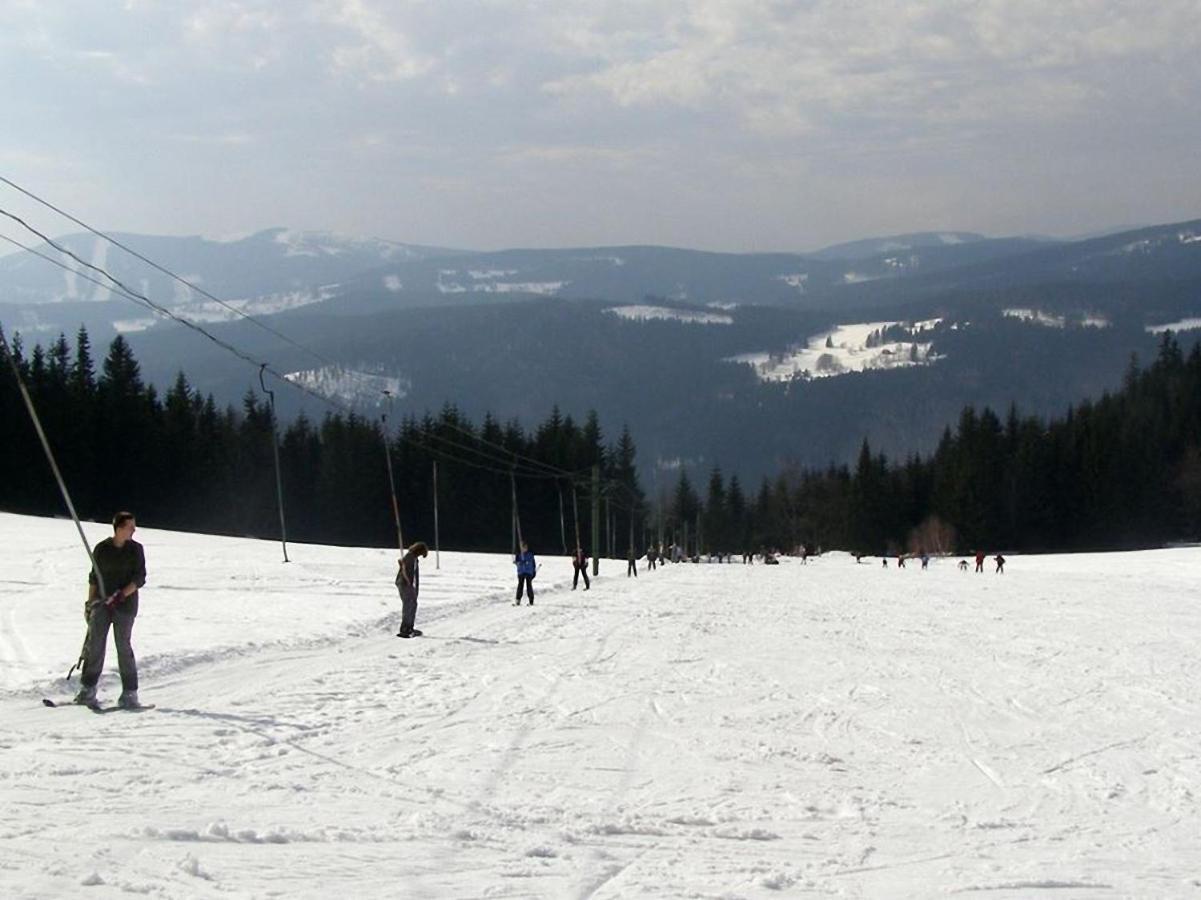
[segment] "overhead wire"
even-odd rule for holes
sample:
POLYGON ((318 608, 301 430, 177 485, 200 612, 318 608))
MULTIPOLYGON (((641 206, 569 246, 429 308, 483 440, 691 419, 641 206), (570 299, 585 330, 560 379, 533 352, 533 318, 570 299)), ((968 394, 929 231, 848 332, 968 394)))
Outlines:
MULTIPOLYGON (((107 283, 6 235, 0 234, 1 239, 94 284, 139 304, 161 316, 176 322, 200 334, 221 348, 320 402, 349 415, 357 414, 354 408, 282 374, 269 364, 251 356, 192 321, 155 302, 127 285, 104 268, 88 262, 15 214, 1 207, 0 214, 10 219, 77 264, 106 278, 107 283)), ((400 433, 397 439, 416 445, 449 461, 501 475, 519 475, 524 478, 566 481, 573 486, 591 486, 590 467, 570 471, 516 452, 455 423, 444 420, 436 424, 460 433, 474 442, 494 449, 490 452, 475 446, 465 445, 426 430, 421 433, 424 438, 439 441, 461 453, 471 453, 485 462, 467 459, 400 433)), ((296 347, 331 365, 336 363, 201 289, 162 266, 0 175, 0 180, 75 223, 110 242, 156 269, 199 292, 296 347)), ((622 511, 635 512, 642 506, 642 499, 623 482, 607 477, 601 481, 607 492, 611 486, 627 491, 632 501, 628 506, 610 493, 608 498, 612 506, 622 511)))
POLYGON ((38 203, 50 209, 96 236, 117 247, 156 270, 204 297, 214 302, 299 350, 309 354, 327 365, 337 365, 333 361, 309 347, 304 346, 278 330, 270 326, 184 277, 177 274, 106 233, 92 226, 1 174, 0 181, 6 184, 38 203))

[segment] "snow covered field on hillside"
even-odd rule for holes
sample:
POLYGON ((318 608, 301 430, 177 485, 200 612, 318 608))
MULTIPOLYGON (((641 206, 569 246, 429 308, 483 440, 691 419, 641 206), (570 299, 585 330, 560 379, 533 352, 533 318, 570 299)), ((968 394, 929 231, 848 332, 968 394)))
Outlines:
MULTIPOLYGON (((79 650, 86 560, 70 521, 0 516, 0 897, 759 897, 784 896, 1179 897, 1201 892, 1201 718, 1200 549, 1010 559, 1005 575, 961 573, 951 559, 900 571, 839 554, 776 566, 680 564, 627 580, 624 562, 605 561, 591 591, 570 591, 570 563, 543 553, 536 606, 512 606, 512 565, 506 556, 446 553, 423 564, 419 639, 399 641, 394 551, 292 545, 286 566, 277 543, 139 529, 150 572, 135 633, 144 700, 159 707, 141 715, 42 708, 39 698, 69 696, 63 676, 79 650)), ((100 694, 110 700, 119 692, 112 649, 100 694)), ((88 525, 94 541, 112 530, 88 525)))

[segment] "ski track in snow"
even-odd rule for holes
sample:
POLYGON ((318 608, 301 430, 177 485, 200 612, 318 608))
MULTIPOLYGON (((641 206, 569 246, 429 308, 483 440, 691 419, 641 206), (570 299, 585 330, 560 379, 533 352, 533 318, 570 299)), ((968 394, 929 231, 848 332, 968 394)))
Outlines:
MULTIPOLYGON (((7 551, 0 559, 0 804, 0 896, 325 897, 337 890, 354 897, 774 897, 782 893, 848 896, 1179 896, 1197 891, 1199 720, 1196 591, 1201 550, 1011 558, 1006 575, 959 573, 954 558, 899 572, 831 553, 804 566, 675 565, 626 580, 624 562, 605 560, 591 591, 570 591, 570 563, 544 554, 535 607, 512 606, 512 564, 505 555, 442 553, 442 571, 425 561, 418 623, 427 637, 396 640, 395 551, 291 545, 287 566, 276 543, 139 529, 150 572, 135 633, 144 698, 159 708, 142 716, 42 709, 39 697, 71 694, 62 678, 82 639, 83 554, 69 522, 0 514, 7 551)), ((119 689, 111 647, 100 695, 110 701, 119 689)), ((109 529, 86 525, 94 541, 109 529)))

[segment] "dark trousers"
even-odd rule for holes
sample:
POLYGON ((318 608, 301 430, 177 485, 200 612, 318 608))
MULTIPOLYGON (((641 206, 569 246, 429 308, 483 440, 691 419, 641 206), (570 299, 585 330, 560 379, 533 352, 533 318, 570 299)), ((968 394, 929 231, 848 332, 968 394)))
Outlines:
POLYGON ((138 609, 138 600, 134 596, 111 608, 102 602, 94 604, 89 615, 88 644, 86 658, 81 677, 81 683, 88 687, 96 687, 104 666, 108 634, 111 626, 117 653, 123 692, 136 692, 138 688, 138 677, 135 657, 131 643, 132 630, 138 609))
POLYGON ((516 600, 519 602, 522 596, 523 584, 525 589, 528 600, 532 605, 534 598, 534 594, 532 586, 532 580, 533 576, 529 575, 519 574, 516 595, 516 600))
POLYGON ((580 576, 583 575, 586 590, 590 588, 590 582, 587 570, 587 564, 582 565, 574 565, 573 590, 577 587, 580 576))
POLYGON ((627 577, 630 577, 631 573, 635 577, 637 577, 637 568, 636 561, 632 559, 628 561, 627 573, 627 577))
POLYGON ((656 570, 656 559, 652 558, 648 558, 648 570, 656 570))
POLYGON ((417 592, 407 585, 397 585, 402 603, 402 617, 399 634, 410 634, 414 627, 417 608, 417 592))

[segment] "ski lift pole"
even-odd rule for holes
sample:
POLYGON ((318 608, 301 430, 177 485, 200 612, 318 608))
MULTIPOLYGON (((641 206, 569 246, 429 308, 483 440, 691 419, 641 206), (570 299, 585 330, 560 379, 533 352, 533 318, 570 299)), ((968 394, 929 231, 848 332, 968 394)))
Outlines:
POLYGON ((566 534, 565 527, 564 509, 562 489, 561 483, 555 483, 558 491, 559 508, 561 532, 561 539, 564 556, 567 554, 566 534))
POLYGON ((268 396, 272 430, 272 441, 277 491, 277 501, 281 530, 281 542, 283 550, 283 560, 285 564, 289 562, 287 551, 286 527, 283 500, 282 483, 278 445, 277 426, 274 398, 274 392, 266 388, 264 378, 264 371, 267 364, 263 363, 260 368, 259 376, 261 388, 268 396))
POLYGON ((524 542, 521 527, 517 498, 515 476, 515 472, 511 470, 510 477, 511 481, 512 509, 514 532, 517 547, 524 542))
POLYGON ((592 536, 592 551, 593 577, 597 576, 599 572, 600 532, 600 466, 595 464, 592 468, 591 503, 592 536))
MULTIPOLYGON (((65 504, 71 516, 91 565, 91 571, 95 574, 100 598, 107 598, 108 594, 101 571, 96 565, 92 549, 82 528, 81 522, 51 448, 15 358, 11 351, 4 333, 0 329, 0 346, 11 368, 30 418, 57 483, 65 504)), ((79 658, 68 672, 67 679, 71 677, 76 668, 83 665, 90 640, 90 613, 87 617, 88 625, 88 632, 85 637, 79 658)))
POLYGON ((573 482, 572 487, 573 515, 575 536, 575 549, 583 549, 580 540, 580 531, 577 496, 575 484, 573 482))
POLYGON ((436 569, 440 570, 440 550, 439 527, 438 492, 438 472, 437 459, 432 462, 433 470, 434 521, 435 557, 436 569))
MULTIPOLYGON (((385 413, 381 418, 385 426, 384 431, 385 459, 390 491, 391 501, 398 542, 398 549, 403 556, 405 550, 397 497, 394 480, 389 437, 386 425, 389 414, 385 413)), ((391 412, 393 396, 390 390, 381 391, 388 399, 388 407, 391 412)), ((436 503, 436 489, 435 491, 435 505, 436 503)))

